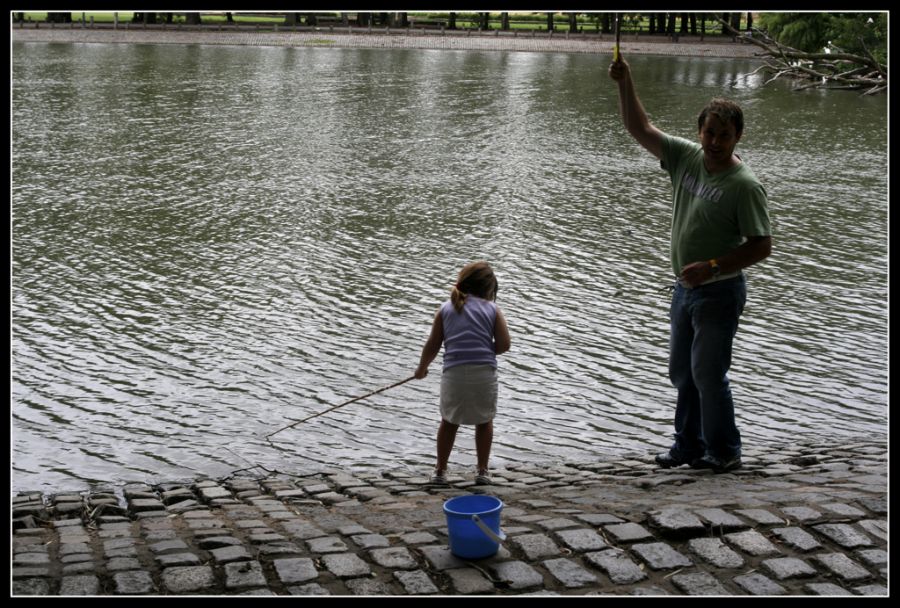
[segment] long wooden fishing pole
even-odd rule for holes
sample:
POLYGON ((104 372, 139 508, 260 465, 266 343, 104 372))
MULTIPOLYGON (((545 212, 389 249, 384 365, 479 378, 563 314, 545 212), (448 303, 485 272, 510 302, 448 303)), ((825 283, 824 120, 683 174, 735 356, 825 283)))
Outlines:
POLYGON ((614 56, 613 58, 614 62, 618 62, 620 55, 620 29, 619 13, 614 13, 615 37, 614 56))
POLYGON ((312 419, 323 415, 352 403, 372 396, 403 384, 415 378, 415 375, 390 385, 378 389, 366 394, 351 399, 345 402, 313 415, 303 419, 281 428, 265 436, 267 440, 273 435, 285 430, 293 427, 312 419))

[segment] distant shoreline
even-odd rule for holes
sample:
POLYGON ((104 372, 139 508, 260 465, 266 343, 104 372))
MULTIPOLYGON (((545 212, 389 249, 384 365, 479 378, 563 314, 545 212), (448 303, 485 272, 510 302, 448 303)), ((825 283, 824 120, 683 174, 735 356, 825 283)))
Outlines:
MULTIPOLYGON (((409 30, 372 30, 361 28, 310 28, 259 30, 245 28, 233 30, 161 27, 148 28, 134 27, 104 27, 84 28, 79 24, 50 26, 42 23, 39 27, 14 25, 11 29, 13 42, 169 44, 196 44, 219 45, 334 48, 372 48, 549 52, 600 54, 612 54, 613 39, 612 35, 555 33, 519 34, 496 31, 490 33, 469 31, 409 30)), ((620 41, 622 55, 649 55, 759 59, 759 49, 750 44, 685 35, 676 42, 669 38, 628 35, 620 41)))

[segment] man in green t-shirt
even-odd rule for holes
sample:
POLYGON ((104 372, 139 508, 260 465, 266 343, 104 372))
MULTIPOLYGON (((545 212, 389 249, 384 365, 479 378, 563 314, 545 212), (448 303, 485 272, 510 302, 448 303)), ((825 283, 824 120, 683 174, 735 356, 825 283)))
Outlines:
POLYGON ((741 438, 735 422, 734 405, 727 375, 730 366, 733 341, 746 299, 746 284, 742 270, 766 258, 771 253, 771 233, 765 188, 734 151, 743 133, 743 113, 738 105, 726 99, 713 99, 698 116, 699 144, 663 133, 650 122, 635 90, 629 66, 620 56, 609 68, 609 75, 618 85, 620 113, 627 131, 646 149, 660 160, 662 168, 668 171, 674 187, 671 238, 671 264, 676 278, 670 311, 669 377, 678 391, 675 418, 675 442, 668 452, 656 456, 656 462, 665 469, 685 464, 722 473, 741 467, 741 438))

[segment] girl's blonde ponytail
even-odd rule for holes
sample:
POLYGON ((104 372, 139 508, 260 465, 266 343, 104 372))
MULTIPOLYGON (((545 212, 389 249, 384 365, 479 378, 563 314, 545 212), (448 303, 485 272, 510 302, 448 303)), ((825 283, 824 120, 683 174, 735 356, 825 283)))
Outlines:
POLYGON ((454 285, 451 291, 451 302, 454 308, 457 313, 461 312, 465 303, 467 295, 460 290, 458 284, 454 285))

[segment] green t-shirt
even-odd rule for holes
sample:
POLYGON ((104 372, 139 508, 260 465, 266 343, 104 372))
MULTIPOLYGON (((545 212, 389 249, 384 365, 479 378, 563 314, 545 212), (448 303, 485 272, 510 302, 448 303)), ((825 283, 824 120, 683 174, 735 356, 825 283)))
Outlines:
MULTIPOLYGON (((700 145, 682 138, 665 135, 661 167, 669 172, 674 189, 671 240, 671 258, 673 271, 677 277, 685 265, 722 256, 742 244, 747 236, 771 236, 766 191, 749 167, 744 162, 723 172, 712 174, 708 173, 703 162, 703 153, 700 145)), ((722 278, 739 274, 735 272, 722 278)))

